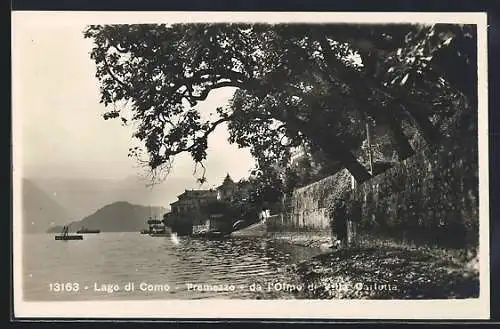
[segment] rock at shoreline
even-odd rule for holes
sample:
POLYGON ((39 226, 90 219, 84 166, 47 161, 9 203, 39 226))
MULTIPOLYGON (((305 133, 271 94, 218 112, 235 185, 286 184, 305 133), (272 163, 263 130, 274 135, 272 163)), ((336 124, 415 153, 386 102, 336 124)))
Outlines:
POLYGON ((440 254, 416 249, 408 249, 392 247, 358 247, 335 251, 319 255, 308 261, 297 264, 289 269, 298 275, 306 289, 298 294, 296 298, 315 299, 436 299, 459 298, 477 298, 479 294, 479 273, 464 262, 453 260, 440 254))

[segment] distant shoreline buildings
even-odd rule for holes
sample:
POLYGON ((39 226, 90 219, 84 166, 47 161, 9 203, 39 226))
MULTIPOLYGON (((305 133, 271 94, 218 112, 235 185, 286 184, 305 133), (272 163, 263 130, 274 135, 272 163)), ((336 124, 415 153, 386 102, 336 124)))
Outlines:
POLYGON ((241 201, 247 201, 251 185, 243 182, 235 183, 228 173, 224 179, 221 185, 215 188, 207 189, 200 189, 186 190, 178 196, 176 201, 170 204, 171 212, 164 214, 164 223, 179 220, 190 224, 194 227, 204 226, 215 226, 218 217, 210 213, 210 205, 217 203, 229 203, 235 200, 236 196, 241 201))

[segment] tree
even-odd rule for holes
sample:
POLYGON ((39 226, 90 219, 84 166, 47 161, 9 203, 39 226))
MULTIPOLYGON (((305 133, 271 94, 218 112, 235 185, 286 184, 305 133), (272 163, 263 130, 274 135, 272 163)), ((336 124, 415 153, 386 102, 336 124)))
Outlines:
POLYGON ((284 178, 283 176, 285 168, 281 168, 277 166, 261 166, 257 169, 253 170, 251 175, 248 180, 253 187, 252 191, 250 193, 250 202, 261 210, 269 210, 278 211, 279 209, 284 191, 284 178))
MULTIPOLYGON (((258 24, 204 24, 164 25, 135 25, 89 26, 83 34, 95 42, 90 57, 95 61, 101 88, 101 102, 105 104, 129 105, 132 120, 139 123, 135 137, 144 142, 148 156, 147 164, 154 170, 165 165, 169 166, 174 156, 187 151, 196 163, 202 164, 206 157, 208 136, 222 123, 229 123, 232 141, 243 147, 250 147, 257 160, 259 173, 271 173, 269 162, 286 162, 290 148, 306 142, 321 150, 333 161, 337 161, 351 173, 359 183, 371 177, 351 152, 362 143, 360 123, 367 115, 388 128, 402 159, 413 153, 401 123, 409 118, 430 144, 439 141, 439 132, 429 119, 438 109, 419 101, 419 95, 428 95, 431 102, 452 84, 440 81, 447 76, 430 69, 423 70, 425 61, 427 68, 433 66, 433 61, 423 60, 426 48, 431 44, 440 49, 450 44, 449 38, 460 40, 464 32, 456 29, 443 41, 442 35, 435 40, 423 32, 431 28, 414 25, 394 26, 309 25, 287 24, 270 25, 258 24), (215 109, 209 119, 204 119, 195 105, 206 99, 210 91, 226 87, 238 88, 230 107, 215 109), (416 49, 413 61, 408 61, 409 47, 416 49), (408 72, 416 72, 420 75, 412 81, 408 72)), ((115 107, 104 115, 105 119, 121 117, 126 122, 122 109, 115 107)), ((139 156, 141 149, 131 149, 131 156, 139 156)))

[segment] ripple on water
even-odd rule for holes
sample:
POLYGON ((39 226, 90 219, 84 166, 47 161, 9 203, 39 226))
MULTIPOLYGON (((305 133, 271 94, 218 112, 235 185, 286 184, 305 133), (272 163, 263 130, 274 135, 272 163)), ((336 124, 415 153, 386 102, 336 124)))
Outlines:
POLYGON ((203 292, 186 290, 186 283, 225 285, 231 284, 247 286, 256 282, 264 285, 268 282, 279 280, 289 282, 295 279, 281 270, 293 261, 309 258, 319 251, 308 248, 279 244, 262 239, 231 239, 215 241, 179 237, 175 244, 169 239, 152 238, 132 232, 123 234, 103 233, 81 241, 55 241, 51 235, 28 235, 24 241, 24 277, 24 295, 27 300, 61 300, 174 298, 179 299, 233 298, 294 298, 291 294, 283 292, 263 292, 257 293, 238 289, 233 292, 203 292), (99 294, 90 290, 79 294, 54 294, 47 289, 50 282, 73 282, 89 283, 97 282, 123 284, 131 282, 169 283, 173 288, 167 293, 144 294, 139 291, 108 294, 99 294))

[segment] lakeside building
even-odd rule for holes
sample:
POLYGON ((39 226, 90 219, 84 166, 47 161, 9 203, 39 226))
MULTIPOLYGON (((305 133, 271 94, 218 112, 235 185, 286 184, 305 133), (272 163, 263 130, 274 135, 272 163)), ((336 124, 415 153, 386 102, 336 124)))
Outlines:
POLYGON ((231 202, 236 200, 241 201, 247 201, 250 195, 250 193, 253 187, 250 182, 241 180, 241 181, 237 183, 233 181, 228 173, 220 186, 216 188, 217 194, 217 200, 224 202, 231 202))
POLYGON ((178 196, 178 200, 170 204, 171 208, 171 215, 181 218, 189 219, 193 221, 193 225, 200 225, 206 218, 206 212, 205 208, 208 204, 217 200, 217 192, 211 189, 209 190, 187 190, 183 193, 178 196))
POLYGON ((222 201, 230 201, 234 195, 238 188, 237 184, 234 182, 228 173, 224 179, 222 184, 218 187, 216 188, 217 194, 217 200, 222 201))
POLYGON ((172 210, 164 216, 164 221, 176 221, 190 222, 194 231, 206 229, 215 229, 220 227, 223 220, 221 214, 213 214, 209 213, 209 205, 218 202, 232 202, 236 198, 241 201, 247 201, 251 187, 250 183, 235 183, 228 173, 221 185, 214 189, 186 190, 178 196, 178 200, 170 204, 172 210))

